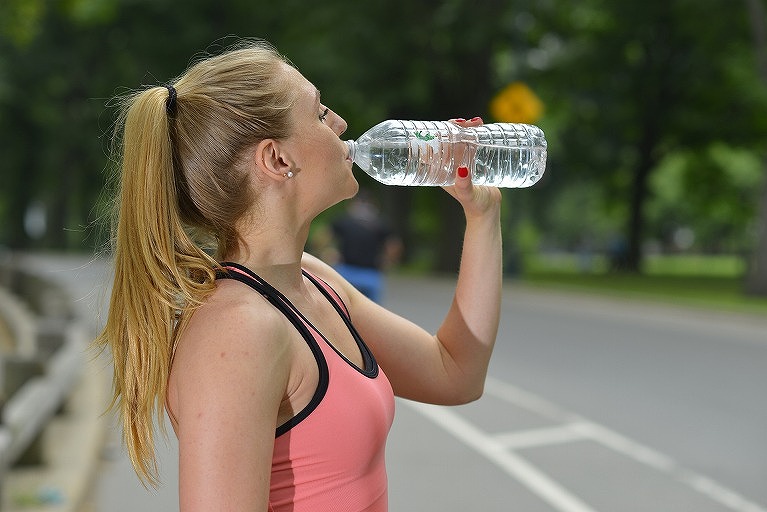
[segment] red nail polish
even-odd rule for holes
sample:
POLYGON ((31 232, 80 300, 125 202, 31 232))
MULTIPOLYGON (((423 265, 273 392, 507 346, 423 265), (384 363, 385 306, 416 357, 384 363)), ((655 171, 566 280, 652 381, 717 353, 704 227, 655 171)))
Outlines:
POLYGON ((457 173, 460 178, 464 178, 468 177, 469 173, 468 167, 462 166, 457 168, 457 173))
POLYGON ((472 122, 482 121, 482 118, 480 117, 475 117, 471 119, 471 123, 472 122))
POLYGON ((456 118, 455 121, 458 122, 464 122, 467 120, 463 118, 456 118))

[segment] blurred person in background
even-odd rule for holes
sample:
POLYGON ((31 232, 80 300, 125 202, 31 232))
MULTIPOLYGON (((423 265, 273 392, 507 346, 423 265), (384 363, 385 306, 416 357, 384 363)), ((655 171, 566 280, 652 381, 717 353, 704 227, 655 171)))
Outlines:
POLYGON ((462 404, 480 397, 498 328, 501 290, 500 191, 472 185, 467 168, 459 168, 456 185, 445 189, 462 205, 466 218, 465 240, 454 300, 437 332, 432 334, 370 300, 327 264, 304 252, 311 222, 320 212, 358 193, 347 146, 340 138, 347 123, 322 102, 318 89, 268 43, 256 39, 200 60, 169 84, 147 87, 124 97, 118 135, 119 186, 113 230, 114 282, 107 322, 96 343, 109 349, 114 361, 113 402, 122 419, 126 449, 142 482, 158 483, 152 424, 168 415, 179 445, 179 496, 181 512, 213 511, 382 512, 388 509, 385 442, 394 414, 394 395, 428 403, 462 404))
POLYGON ((383 271, 398 262, 402 248, 401 242, 384 220, 371 195, 366 190, 360 190, 356 196, 351 199, 344 214, 335 219, 331 225, 333 243, 337 247, 339 259, 333 266, 345 279, 373 301, 381 303, 384 286, 383 271))

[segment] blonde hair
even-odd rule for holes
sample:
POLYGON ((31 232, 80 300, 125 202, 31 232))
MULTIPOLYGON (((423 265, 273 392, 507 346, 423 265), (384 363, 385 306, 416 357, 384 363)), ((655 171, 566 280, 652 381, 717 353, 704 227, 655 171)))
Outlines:
POLYGON ((198 61, 173 83, 176 92, 175 105, 167 109, 171 89, 164 86, 151 87, 123 97, 116 132, 119 185, 112 223, 112 247, 114 262, 114 283, 105 328, 95 341, 98 347, 111 349, 114 365, 113 396, 109 410, 117 410, 122 420, 126 447, 135 470, 142 483, 155 485, 159 482, 154 446, 154 419, 158 420, 163 432, 168 377, 175 345, 190 314, 213 291, 217 259, 230 253, 240 242, 235 226, 252 208, 255 198, 241 163, 247 148, 266 138, 284 139, 290 132, 288 112, 295 99, 281 71, 287 60, 265 41, 245 41, 221 54, 198 61))

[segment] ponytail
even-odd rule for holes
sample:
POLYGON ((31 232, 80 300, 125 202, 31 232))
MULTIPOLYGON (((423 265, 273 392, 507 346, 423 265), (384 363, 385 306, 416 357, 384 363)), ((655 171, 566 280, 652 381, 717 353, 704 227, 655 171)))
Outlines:
POLYGON ((240 242, 236 227, 244 216, 255 209, 256 200, 243 157, 254 144, 266 138, 280 139, 290 135, 289 111, 296 99, 280 68, 289 62, 265 41, 246 41, 226 53, 201 60, 192 66, 171 86, 153 87, 125 97, 116 129, 120 180, 112 224, 114 282, 106 325, 95 344, 110 349, 114 360, 113 398, 109 408, 120 412, 127 450, 141 482, 157 485, 158 477, 154 447, 154 419, 164 430, 167 384, 175 346, 193 311, 214 289, 215 272, 219 265, 209 252, 219 258, 233 253, 240 242))
POLYGON ((154 453, 154 418, 158 419, 164 433, 164 413, 168 377, 176 335, 179 313, 196 306, 212 289, 216 262, 194 243, 184 228, 178 206, 179 184, 174 172, 170 122, 166 107, 169 90, 162 87, 155 87, 128 97, 118 123, 122 130, 121 180, 113 224, 114 282, 106 326, 96 342, 111 349, 114 360, 113 398, 109 409, 118 409, 122 420, 126 447, 132 463, 143 483, 157 484, 158 473, 154 453))

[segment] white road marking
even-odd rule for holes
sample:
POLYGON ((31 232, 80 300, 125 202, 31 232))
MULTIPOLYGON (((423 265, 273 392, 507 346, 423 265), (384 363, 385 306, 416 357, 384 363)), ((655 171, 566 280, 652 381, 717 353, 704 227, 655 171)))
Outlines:
POLYGON ((563 443, 586 439, 586 435, 580 427, 584 426, 579 423, 572 423, 559 426, 541 428, 512 432, 497 434, 493 436, 496 443, 503 448, 513 450, 563 443))
POLYGON ((482 431, 452 409, 406 401, 400 402, 409 405, 489 460, 560 512, 595 512, 593 508, 513 451, 518 449, 589 440, 597 443, 666 475, 735 512, 767 512, 764 508, 717 482, 682 467, 670 457, 643 445, 605 427, 585 419, 536 395, 489 376, 485 388, 486 393, 515 406, 535 413, 547 419, 561 424, 556 426, 490 435, 482 431))
POLYGON ((678 468, 677 464, 669 457, 631 440, 615 432, 597 424, 583 421, 575 425, 574 429, 583 436, 610 448, 615 451, 662 472, 672 472, 678 468))
POLYGON ((555 421, 569 421, 568 428, 572 430, 574 439, 578 434, 648 466, 684 484, 714 501, 736 512, 767 512, 767 510, 736 492, 719 483, 680 466, 671 458, 598 424, 587 420, 535 395, 493 377, 487 377, 485 390, 488 394, 519 407, 535 412, 548 419, 555 421))
POLYGON ((497 465, 505 472, 518 481, 558 511, 563 512, 596 512, 596 511, 525 460, 511 451, 507 450, 491 437, 482 432, 458 414, 447 408, 408 401, 403 401, 440 426, 497 465))
POLYGON ((535 413, 553 421, 562 422, 579 421, 580 417, 567 412, 561 407, 550 402, 536 395, 523 390, 498 379, 488 376, 486 380, 485 387, 485 392, 502 400, 535 413))
POLYGON ((682 474, 680 479, 699 492, 709 497, 713 500, 733 510, 740 512, 765 512, 765 509, 754 503, 749 501, 745 498, 737 493, 706 477, 689 472, 685 474, 682 474))

